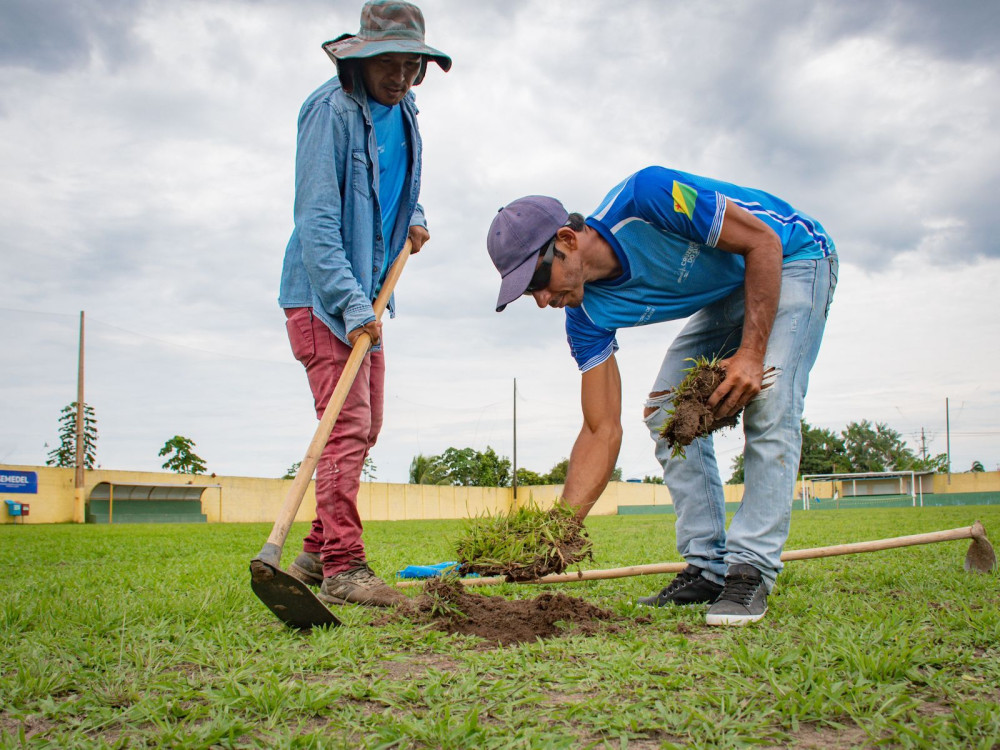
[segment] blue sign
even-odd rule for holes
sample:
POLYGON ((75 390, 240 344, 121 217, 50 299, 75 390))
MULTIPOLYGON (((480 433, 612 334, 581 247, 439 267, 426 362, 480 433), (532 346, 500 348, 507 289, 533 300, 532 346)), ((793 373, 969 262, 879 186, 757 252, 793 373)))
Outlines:
POLYGON ((0 470, 0 493, 11 494, 37 494, 38 488, 37 472, 29 471, 22 471, 0 470))

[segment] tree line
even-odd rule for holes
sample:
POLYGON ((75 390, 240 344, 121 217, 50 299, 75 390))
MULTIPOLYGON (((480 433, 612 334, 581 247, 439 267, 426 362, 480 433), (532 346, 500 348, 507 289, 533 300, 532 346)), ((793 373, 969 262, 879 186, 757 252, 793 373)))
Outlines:
MULTIPOLYGON (((924 450, 916 451, 909 447, 901 434, 884 423, 866 420, 851 422, 840 432, 813 426, 802 419, 802 447, 797 475, 812 474, 893 471, 931 471, 939 474, 949 470, 947 453, 930 455, 924 450)), ((415 484, 492 487, 509 487, 513 484, 512 462, 508 457, 499 455, 488 445, 486 450, 450 447, 438 455, 416 455, 410 463, 409 482, 415 484)), ((198 475, 207 473, 206 462, 194 452, 195 443, 190 438, 176 435, 166 441, 157 455, 167 458, 161 468, 177 473, 198 475)), ((47 454, 46 465, 69 468, 75 467, 77 401, 62 408, 59 420, 59 445, 47 454)), ((564 457, 544 474, 520 466, 517 470, 517 484, 523 486, 565 484, 569 461, 564 457)), ((98 429, 93 406, 83 403, 83 457, 85 469, 93 469, 96 464, 98 429)), ((744 483, 744 457, 741 453, 733 459, 730 484, 744 483)), ((365 461, 361 478, 375 481, 376 466, 369 455, 365 461)), ((641 482, 663 484, 660 476, 645 476, 641 482)), ((293 478, 299 466, 293 463, 283 478, 293 478)), ((973 461, 970 471, 981 472, 985 469, 980 461, 973 461)), ((622 470, 616 466, 611 481, 622 481, 622 470)))
MULTIPOLYGON (((419 453, 411 462, 408 482, 415 484, 491 487, 510 487, 513 481, 512 462, 508 457, 499 455, 488 445, 485 451, 478 451, 470 447, 462 448, 450 447, 441 454, 428 456, 419 453)), ((517 485, 525 486, 565 484, 569 460, 565 458, 553 465, 549 472, 542 474, 526 468, 517 468, 517 485)), ((619 466, 615 468, 611 481, 621 481, 622 472, 619 466)))
MULTIPOLYGON (((64 468, 75 468, 76 462, 77 429, 76 425, 78 404, 75 400, 61 410, 59 420, 59 445, 47 454, 45 465, 64 468)), ((176 435, 166 441, 157 455, 167 458, 161 468, 180 474, 205 474, 207 470, 205 461, 194 452, 195 443, 190 438, 176 435)), ((83 419, 83 467, 92 471, 96 465, 98 430, 97 421, 93 407, 84 401, 82 413, 83 419)))
MULTIPOLYGON (((850 423, 840 432, 812 426, 804 418, 801 422, 802 434, 802 448, 797 475, 894 471, 927 471, 943 473, 949 470, 947 453, 929 455, 925 450, 915 451, 907 445, 901 434, 884 423, 865 420, 850 423)), ((744 482, 744 457, 741 452, 732 462, 733 473, 728 484, 740 484, 744 482)), ((970 470, 980 472, 985 469, 980 461, 974 461, 970 470)))

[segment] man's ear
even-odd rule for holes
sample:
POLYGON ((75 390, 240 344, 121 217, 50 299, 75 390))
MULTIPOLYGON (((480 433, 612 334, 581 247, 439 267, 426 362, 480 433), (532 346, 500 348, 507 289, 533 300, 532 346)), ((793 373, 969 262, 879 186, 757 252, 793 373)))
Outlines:
POLYGON ((578 242, 579 240, 577 232, 568 226, 563 226, 557 231, 556 236, 571 252, 575 252, 578 248, 578 242))

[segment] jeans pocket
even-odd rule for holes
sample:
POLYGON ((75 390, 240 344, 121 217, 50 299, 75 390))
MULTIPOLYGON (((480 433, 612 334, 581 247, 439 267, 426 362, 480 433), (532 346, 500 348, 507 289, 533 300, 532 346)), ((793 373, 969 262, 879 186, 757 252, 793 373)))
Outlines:
POLYGON ((824 315, 828 318, 829 313, 838 281, 839 267, 839 259, 835 256, 828 258, 830 265, 830 283, 824 315))
POLYGON ((366 154, 363 149, 357 149, 352 152, 352 185, 356 191, 366 198, 371 198, 371 180, 369 179, 370 165, 366 154))
POLYGON ((313 321, 312 308, 298 308, 286 319, 286 327, 293 355, 299 362, 306 366, 312 361, 316 354, 315 341, 312 325, 313 321))

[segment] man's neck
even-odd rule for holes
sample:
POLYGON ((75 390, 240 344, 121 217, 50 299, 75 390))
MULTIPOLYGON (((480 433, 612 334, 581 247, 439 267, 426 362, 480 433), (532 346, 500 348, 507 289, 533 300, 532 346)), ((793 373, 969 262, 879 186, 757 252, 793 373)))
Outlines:
POLYGON ((613 248, 599 233, 591 227, 587 227, 585 231, 587 253, 585 257, 588 270, 587 281, 596 281, 619 278, 623 271, 622 266, 613 248))

